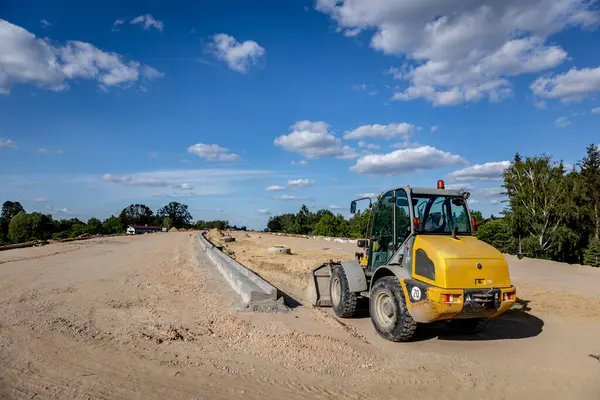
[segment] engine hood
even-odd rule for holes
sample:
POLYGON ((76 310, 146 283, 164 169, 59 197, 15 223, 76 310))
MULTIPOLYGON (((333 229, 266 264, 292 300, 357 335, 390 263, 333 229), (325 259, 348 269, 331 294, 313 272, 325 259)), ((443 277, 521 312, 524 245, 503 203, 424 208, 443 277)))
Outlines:
POLYGON ((449 288, 481 288, 504 287, 510 286, 510 279, 507 260, 499 251, 490 245, 472 236, 460 236, 455 239, 450 236, 426 235, 418 235, 414 243, 413 250, 413 276, 417 278, 440 287, 449 288), (423 273, 428 270, 422 267, 423 260, 433 263, 434 273, 423 273))

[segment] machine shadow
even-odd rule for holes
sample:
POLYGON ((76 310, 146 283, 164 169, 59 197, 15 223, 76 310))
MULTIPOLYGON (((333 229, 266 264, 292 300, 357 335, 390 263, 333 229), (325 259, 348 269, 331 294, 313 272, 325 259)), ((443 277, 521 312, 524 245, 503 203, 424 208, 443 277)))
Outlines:
POLYGON ((420 325, 414 341, 419 341, 433 339, 453 341, 485 341, 494 340, 523 339, 537 336, 543 331, 544 321, 528 312, 532 310, 528 305, 529 301, 518 298, 513 308, 505 313, 491 320, 483 331, 479 333, 470 335, 458 334, 452 332, 443 321, 438 323, 427 325, 420 325))

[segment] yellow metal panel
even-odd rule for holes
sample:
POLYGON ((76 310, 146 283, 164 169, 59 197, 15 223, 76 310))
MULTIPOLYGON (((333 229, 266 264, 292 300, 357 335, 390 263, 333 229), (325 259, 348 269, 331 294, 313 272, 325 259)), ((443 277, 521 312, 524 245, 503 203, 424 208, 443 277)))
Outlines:
POLYGON ((418 235, 414 243, 413 250, 413 276, 422 281, 443 288, 477 288, 510 287, 510 280, 507 262, 503 255, 493 247, 471 236, 462 236, 456 239, 450 236, 426 235, 418 235), (435 265, 435 281, 415 274, 416 250, 423 249, 435 265), (481 269, 477 268, 477 264, 481 264, 481 269))

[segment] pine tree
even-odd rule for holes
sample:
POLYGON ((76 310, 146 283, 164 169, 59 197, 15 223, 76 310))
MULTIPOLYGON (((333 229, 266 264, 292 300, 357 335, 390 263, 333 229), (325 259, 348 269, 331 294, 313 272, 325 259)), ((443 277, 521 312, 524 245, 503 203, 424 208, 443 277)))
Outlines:
POLYGON ((600 240, 595 238, 590 241, 588 248, 584 251, 584 264, 589 265, 595 267, 600 267, 600 240))
POLYGON ((597 145, 591 144, 586 148, 586 155, 580 163, 581 170, 580 174, 583 184, 584 196, 587 210, 586 214, 588 214, 590 219, 590 229, 594 239, 600 239, 600 150, 597 145))

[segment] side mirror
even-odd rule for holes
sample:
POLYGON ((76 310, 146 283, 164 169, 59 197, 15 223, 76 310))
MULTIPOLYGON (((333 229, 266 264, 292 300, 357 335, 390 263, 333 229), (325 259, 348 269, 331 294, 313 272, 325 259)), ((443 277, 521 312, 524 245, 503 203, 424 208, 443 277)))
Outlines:
POLYGON ((368 240, 366 239, 358 239, 357 242, 357 246, 361 248, 367 248, 368 246, 368 240))
POLYGON ((350 213, 353 214, 356 212, 356 201, 352 201, 351 204, 350 209, 350 213))

